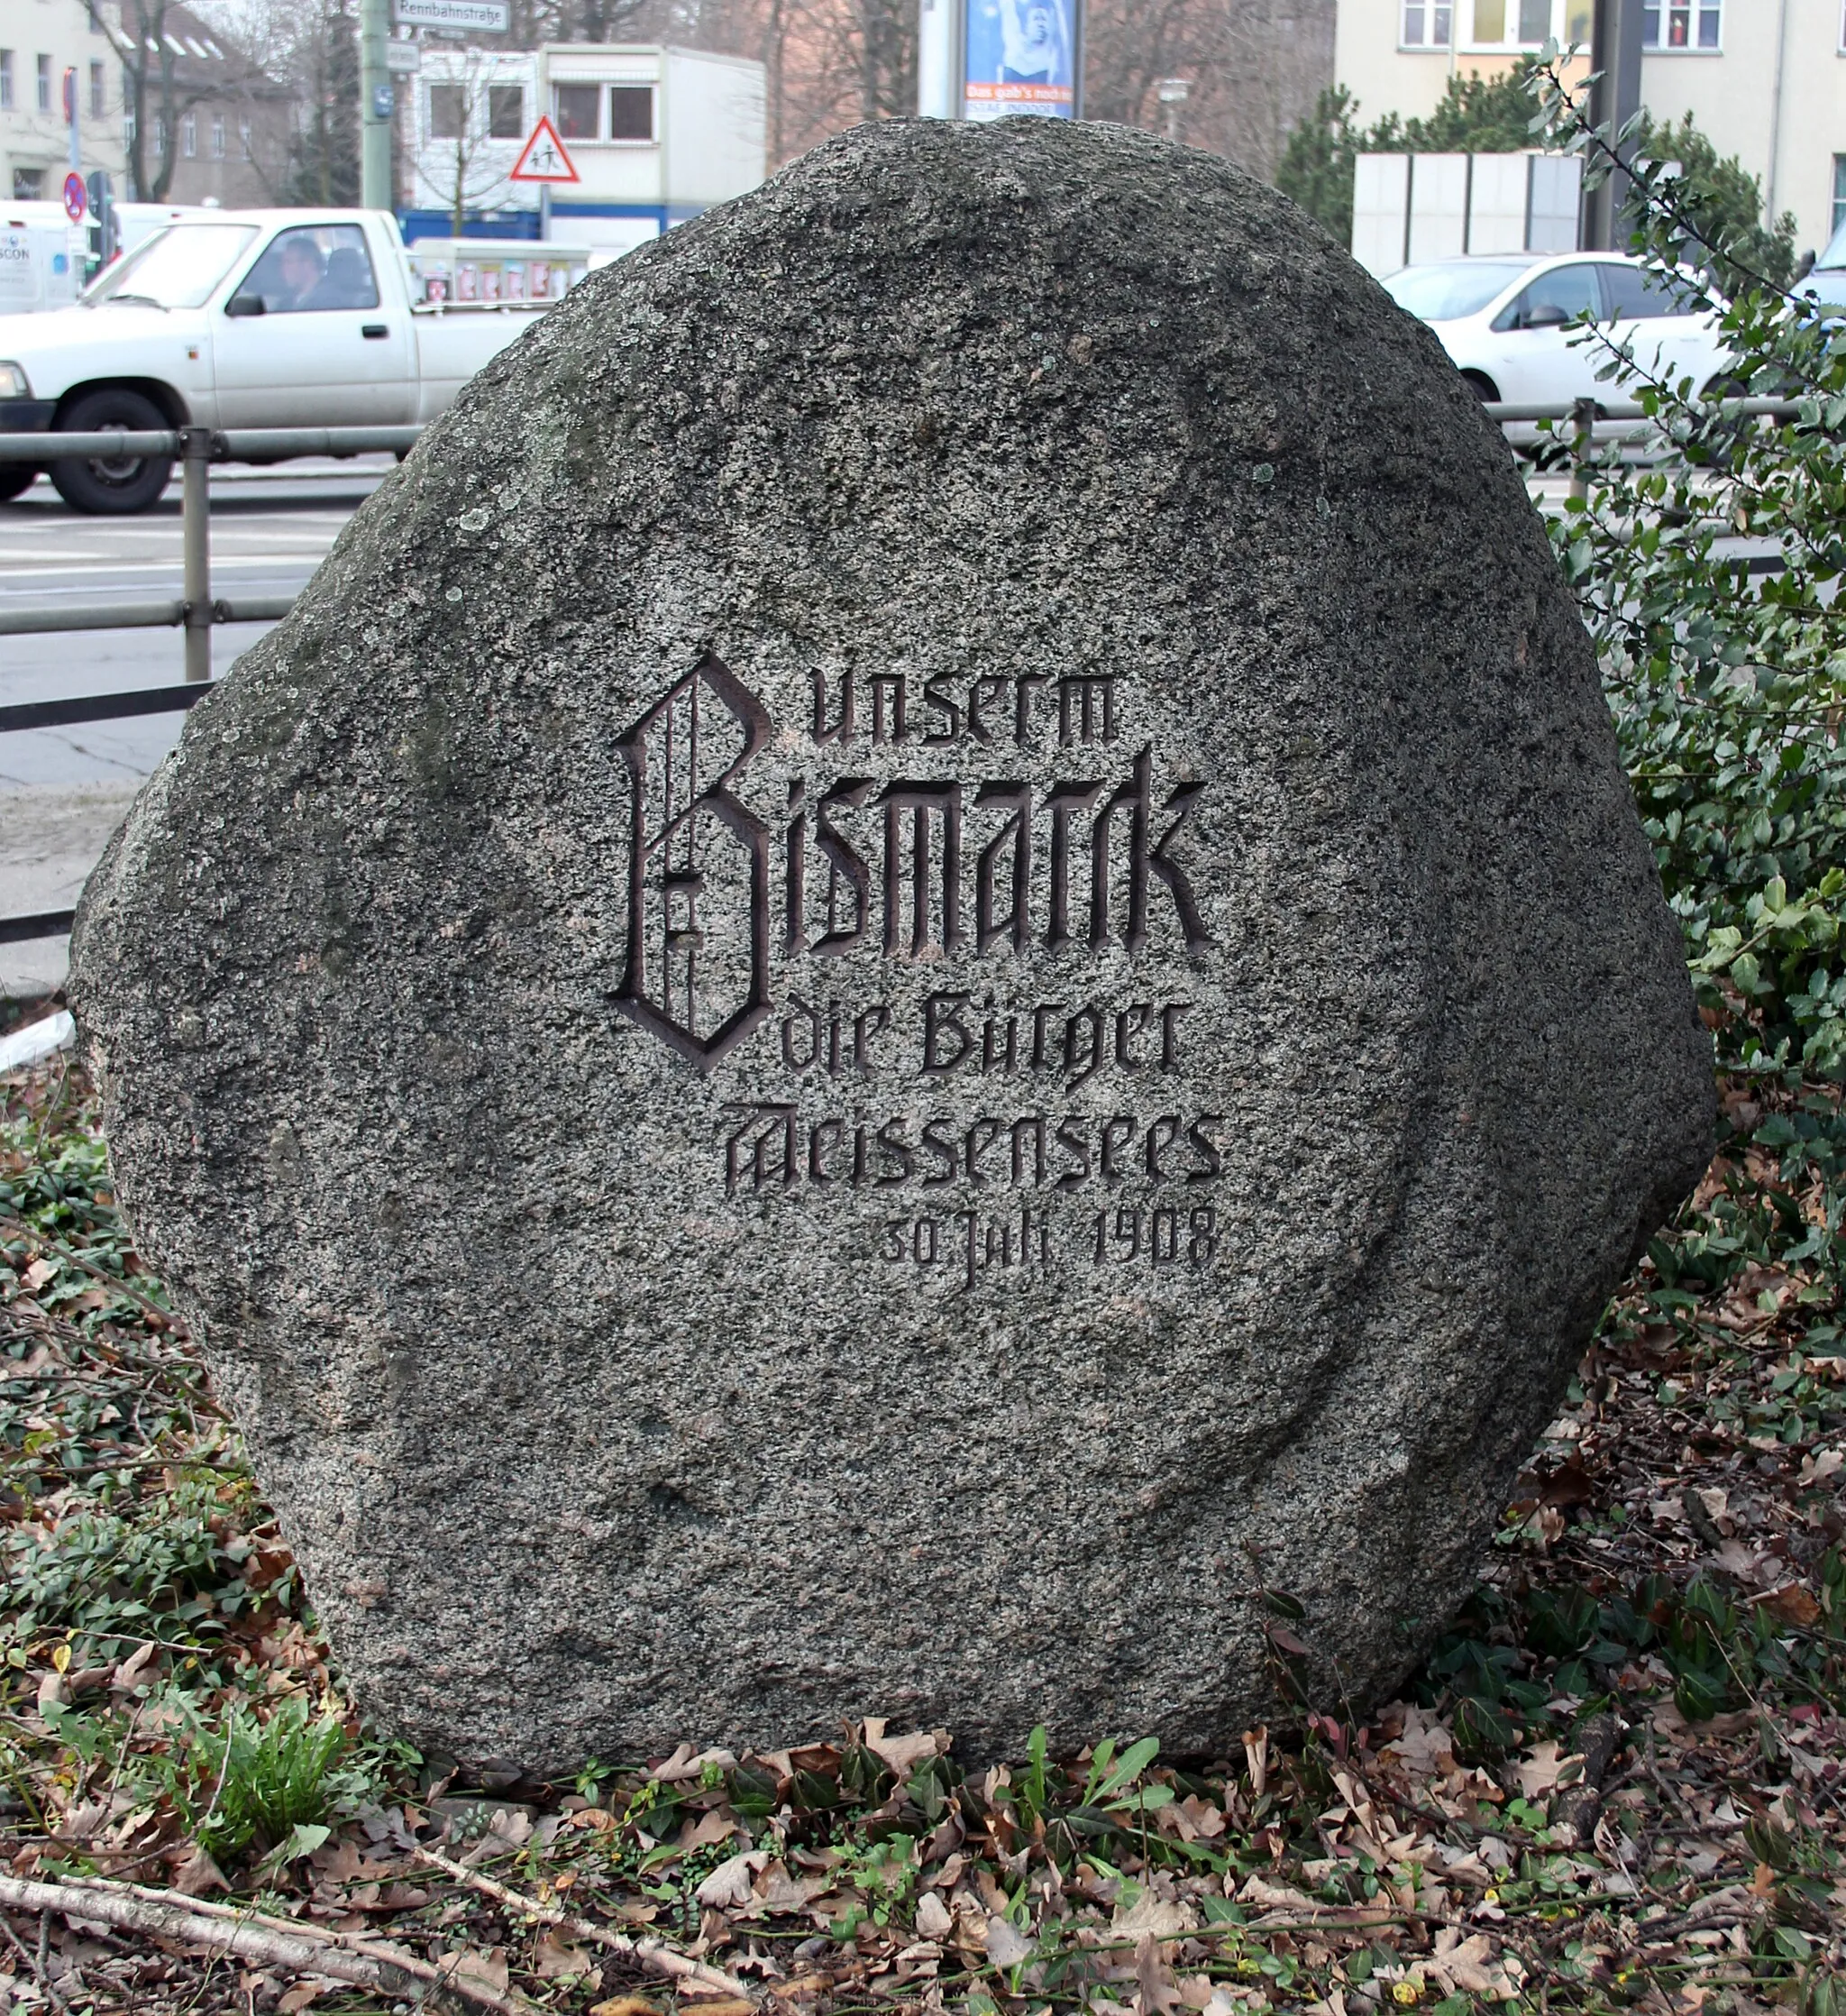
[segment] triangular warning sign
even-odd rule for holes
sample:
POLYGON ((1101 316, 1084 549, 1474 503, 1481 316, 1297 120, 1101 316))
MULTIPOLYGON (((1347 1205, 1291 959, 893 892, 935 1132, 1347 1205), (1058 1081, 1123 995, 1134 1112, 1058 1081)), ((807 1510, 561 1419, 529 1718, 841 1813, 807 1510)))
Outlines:
POLYGON ((514 181, 548 183, 578 183, 580 179, 549 116, 542 115, 524 145, 508 178, 514 181))

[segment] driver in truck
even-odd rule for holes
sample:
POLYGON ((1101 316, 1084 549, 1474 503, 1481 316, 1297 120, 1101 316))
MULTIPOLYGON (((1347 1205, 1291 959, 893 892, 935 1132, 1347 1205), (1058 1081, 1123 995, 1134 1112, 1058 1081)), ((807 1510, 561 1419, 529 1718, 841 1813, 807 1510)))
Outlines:
POLYGON ((275 305, 281 312, 298 311, 310 306, 310 298, 320 286, 324 273, 323 257, 315 239, 299 232, 288 237, 280 246, 279 265, 285 298, 275 305))

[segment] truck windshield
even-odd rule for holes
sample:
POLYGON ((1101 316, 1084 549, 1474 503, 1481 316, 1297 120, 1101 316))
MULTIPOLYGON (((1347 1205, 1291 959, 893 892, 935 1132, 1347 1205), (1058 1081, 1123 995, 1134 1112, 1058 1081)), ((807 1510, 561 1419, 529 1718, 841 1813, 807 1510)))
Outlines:
POLYGON ((256 236, 255 226, 228 224, 175 225, 160 232, 110 268, 82 295, 83 305, 95 306, 116 299, 136 303, 150 303, 163 308, 193 308, 204 304, 233 263, 256 236))
POLYGON ((1527 271, 1534 261, 1511 262, 1461 261, 1404 268, 1383 280, 1385 289, 1401 307, 1426 323, 1455 319, 1477 313, 1527 271))

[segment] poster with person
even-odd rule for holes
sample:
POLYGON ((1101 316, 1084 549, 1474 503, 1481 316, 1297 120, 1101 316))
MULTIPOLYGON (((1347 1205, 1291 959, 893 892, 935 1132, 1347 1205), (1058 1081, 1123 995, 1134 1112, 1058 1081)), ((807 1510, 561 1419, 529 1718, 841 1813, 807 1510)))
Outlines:
POLYGON ((1074 31, 1082 0, 965 0, 965 57, 963 116, 974 121, 1022 114, 1071 118, 1077 115, 1077 38, 1074 31))

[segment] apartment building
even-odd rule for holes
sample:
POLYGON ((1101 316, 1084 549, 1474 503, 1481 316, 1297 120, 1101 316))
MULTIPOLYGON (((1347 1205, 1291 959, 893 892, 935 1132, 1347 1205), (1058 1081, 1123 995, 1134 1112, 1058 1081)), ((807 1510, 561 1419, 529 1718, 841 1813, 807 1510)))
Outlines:
MULTIPOLYGON (((1688 111, 1723 156, 1735 155, 1758 179, 1769 215, 1795 214, 1797 247, 1818 250, 1846 217, 1846 0, 1650 0, 1643 9, 1642 101, 1657 122, 1677 121, 1688 111)), ((1439 103, 1449 76, 1494 73, 1550 38, 1588 44, 1591 0, 1338 0, 1335 78, 1353 94, 1367 124, 1390 110, 1407 117, 1425 115, 1439 103)))
POLYGON ((76 72, 81 168, 86 174, 103 168, 119 178, 123 166, 121 71, 101 19, 81 0, 9 0, 0 10, 0 201, 57 200, 69 166, 69 143, 63 85, 67 70, 76 72))

